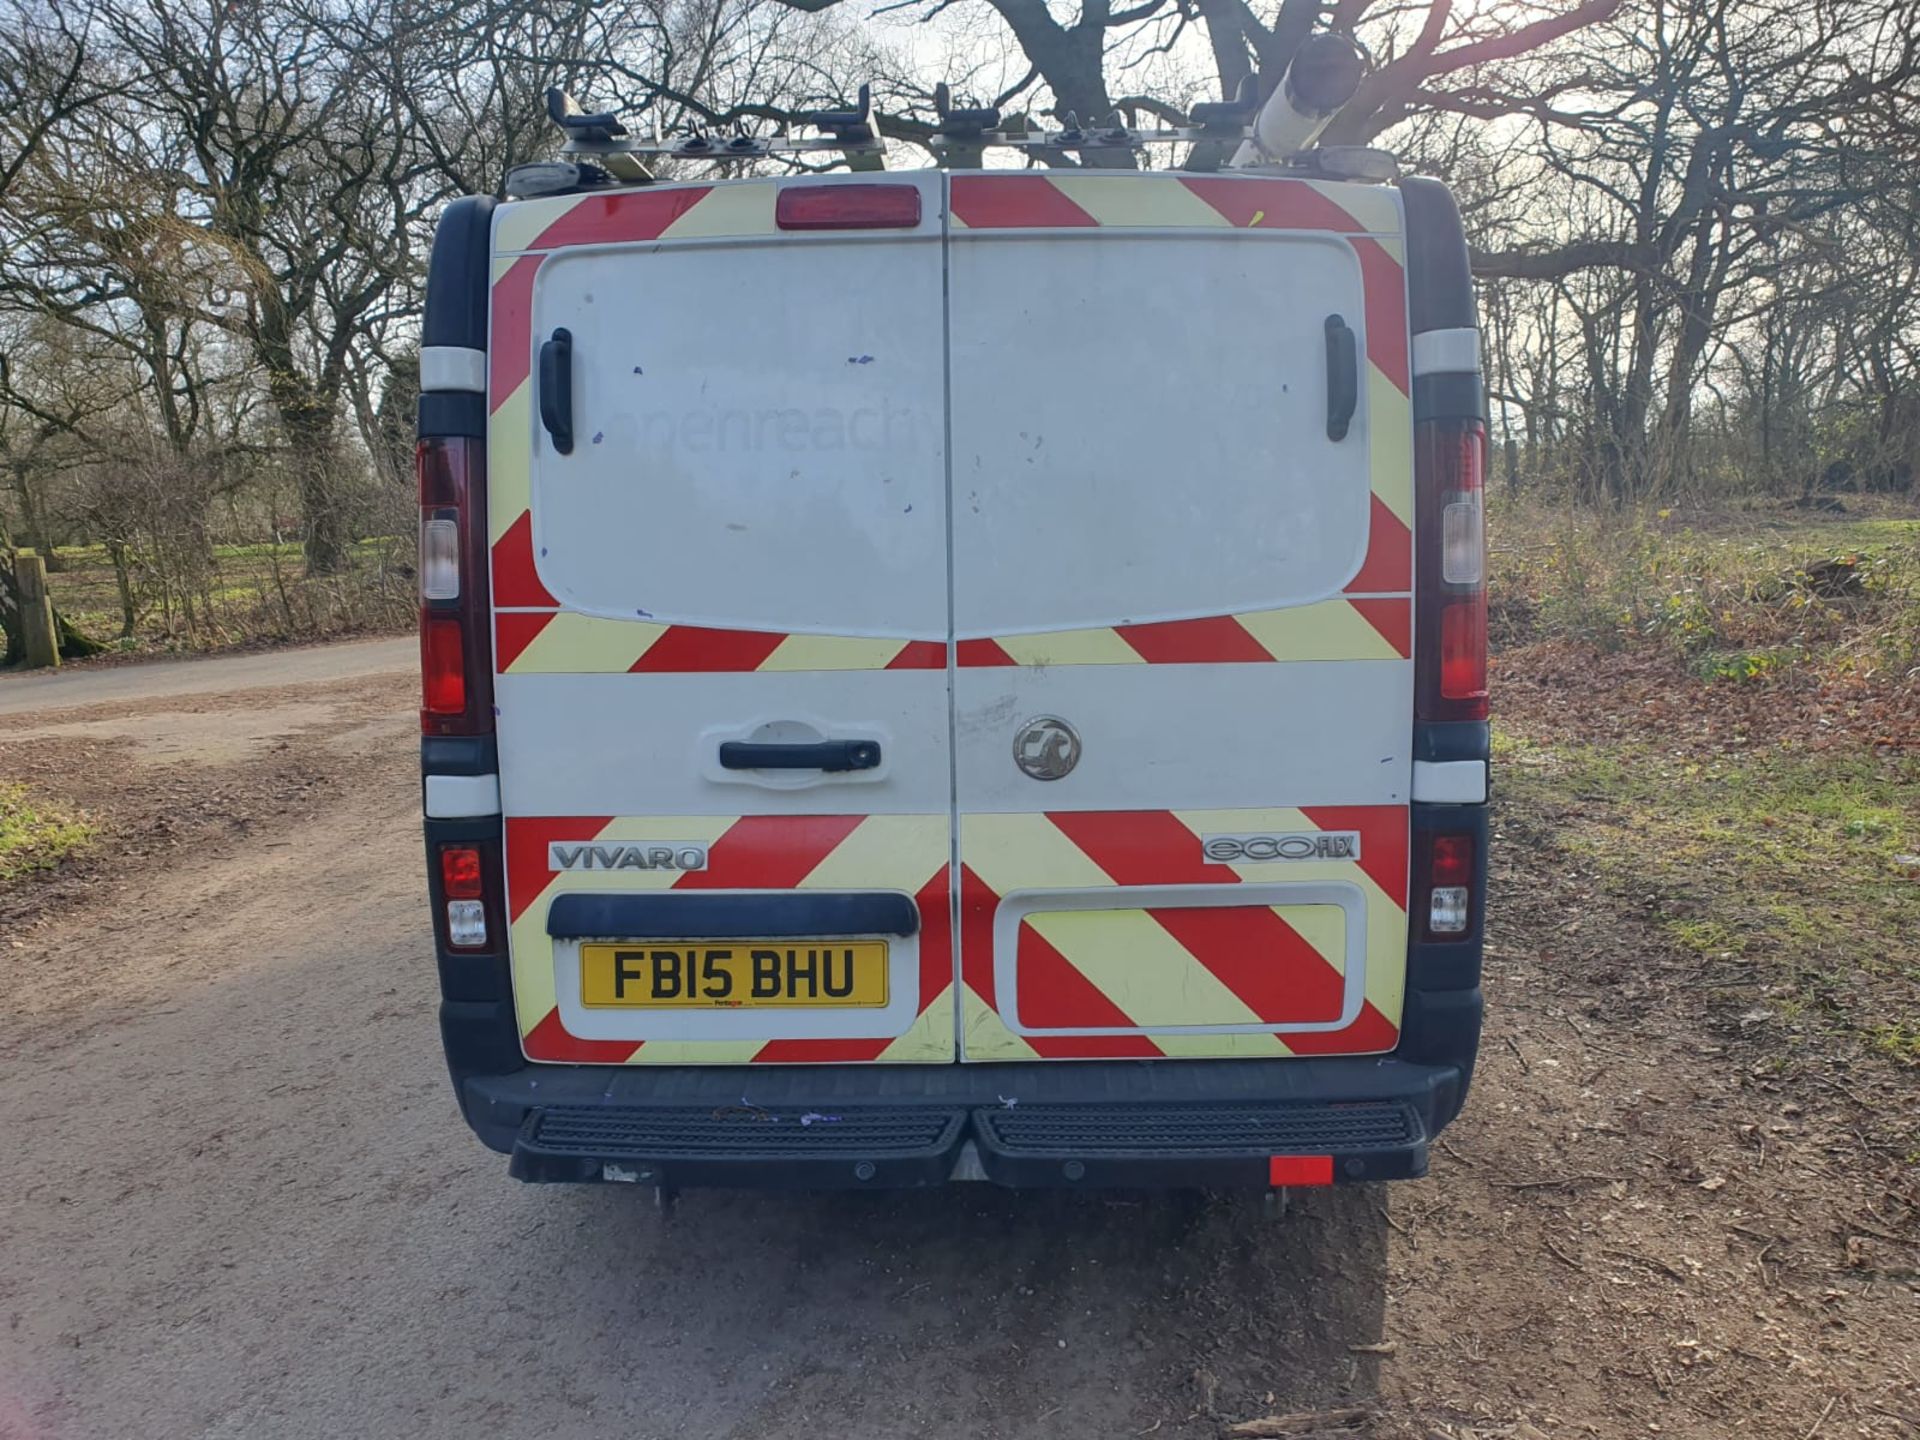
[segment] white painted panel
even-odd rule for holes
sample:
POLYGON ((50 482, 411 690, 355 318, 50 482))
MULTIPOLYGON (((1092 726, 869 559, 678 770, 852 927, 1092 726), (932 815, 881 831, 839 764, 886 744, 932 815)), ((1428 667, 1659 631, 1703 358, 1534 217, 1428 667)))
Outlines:
POLYGON ((936 639, 946 635, 942 248, 936 231, 899 238, 779 236, 759 243, 607 247, 564 251, 541 265, 534 304, 534 343, 563 326, 572 332, 575 450, 561 457, 534 426, 532 505, 536 569, 562 604, 597 615, 763 630, 936 639))
POLYGON ((1364 332, 1359 265, 1345 242, 1296 234, 1111 231, 1021 238, 955 236, 951 249, 952 401, 955 609, 958 634, 1007 634, 1230 613, 1305 602, 1337 593, 1362 562, 1370 513, 1366 392, 1346 440, 1328 440, 1325 320, 1334 313, 1364 332))
POLYGON ((508 815, 613 815, 863 813, 945 813, 951 805, 945 674, 940 671, 898 671, 563 675, 502 675, 494 679, 503 802, 508 815), (810 723, 825 739, 876 739, 884 762, 878 771, 813 776, 816 783, 797 788, 755 784, 717 768, 718 743, 776 722, 810 723))
POLYGON ((957 779, 964 813, 1048 810, 1193 809, 1280 806, 1405 804, 1410 796, 1412 663, 1393 661, 966 668, 956 672, 957 779), (1014 764, 1013 740, 1026 721, 1040 715, 1058 716, 1079 731, 1083 751, 1075 770, 1057 781, 1035 781, 1014 764))
POLYGON ((481 775, 427 775, 424 782, 424 813, 429 818, 454 818, 494 816, 502 813, 499 779, 496 774, 481 775))
POLYGON ((1488 799, 1488 779, 1486 762, 1479 760, 1457 760, 1442 762, 1416 761, 1413 768, 1412 797, 1415 801, 1442 803, 1482 803, 1488 799))

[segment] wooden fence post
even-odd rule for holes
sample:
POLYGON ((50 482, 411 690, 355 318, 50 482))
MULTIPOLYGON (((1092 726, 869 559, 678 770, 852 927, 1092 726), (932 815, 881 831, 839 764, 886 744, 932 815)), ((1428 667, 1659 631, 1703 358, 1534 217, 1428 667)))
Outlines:
POLYGON ((32 551, 22 550, 15 553, 15 568, 18 586, 25 661, 27 668, 57 667, 60 663, 58 638, 51 599, 47 585, 44 559, 32 551))

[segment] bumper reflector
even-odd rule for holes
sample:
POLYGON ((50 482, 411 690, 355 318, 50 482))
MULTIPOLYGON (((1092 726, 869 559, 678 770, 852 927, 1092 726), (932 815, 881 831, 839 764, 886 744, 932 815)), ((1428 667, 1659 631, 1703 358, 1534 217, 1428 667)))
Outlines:
POLYGON ((1290 1156, 1272 1156, 1269 1160, 1269 1185, 1275 1187, 1327 1186, 1333 1184, 1333 1164, 1331 1155, 1305 1156, 1294 1155, 1290 1156))

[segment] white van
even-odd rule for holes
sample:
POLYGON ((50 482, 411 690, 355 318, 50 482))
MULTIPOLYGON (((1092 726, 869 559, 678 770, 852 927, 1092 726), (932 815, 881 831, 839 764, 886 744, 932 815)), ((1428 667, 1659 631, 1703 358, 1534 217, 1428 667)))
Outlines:
POLYGON ((1300 1185, 1415 1176, 1464 1097, 1478 1041, 1487 785, 1481 386, 1466 251, 1455 205, 1438 182, 1342 183, 1298 174, 940 170, 602 186, 529 200, 465 199, 448 208, 433 249, 421 403, 425 815, 446 1051, 465 1118, 521 1179, 685 1185, 1300 1185))

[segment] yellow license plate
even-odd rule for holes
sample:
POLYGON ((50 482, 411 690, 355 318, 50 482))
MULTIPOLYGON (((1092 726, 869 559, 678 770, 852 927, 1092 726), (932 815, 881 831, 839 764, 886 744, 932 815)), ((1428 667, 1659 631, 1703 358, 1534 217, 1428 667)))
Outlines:
POLYGON ((888 1002, 888 947, 885 941, 818 940, 803 944, 773 941, 629 943, 587 942, 580 946, 582 1001, 589 1008, 637 1008, 884 1007, 888 1002))

